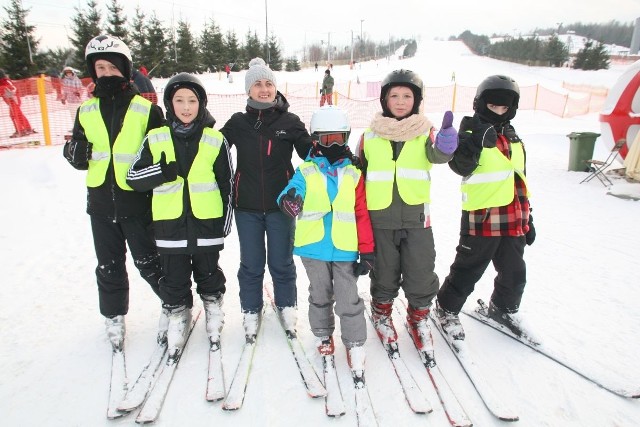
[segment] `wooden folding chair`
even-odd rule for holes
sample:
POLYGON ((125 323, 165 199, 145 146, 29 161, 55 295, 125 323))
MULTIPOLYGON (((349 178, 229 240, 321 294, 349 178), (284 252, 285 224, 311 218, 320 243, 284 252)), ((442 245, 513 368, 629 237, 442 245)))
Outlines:
POLYGON ((603 161, 594 159, 584 160, 592 172, 579 183, 588 182, 594 178, 598 178, 604 186, 613 185, 612 181, 606 176, 605 171, 613 162, 616 158, 622 146, 626 143, 626 139, 620 139, 615 144, 611 150, 609 155, 606 160, 603 161))

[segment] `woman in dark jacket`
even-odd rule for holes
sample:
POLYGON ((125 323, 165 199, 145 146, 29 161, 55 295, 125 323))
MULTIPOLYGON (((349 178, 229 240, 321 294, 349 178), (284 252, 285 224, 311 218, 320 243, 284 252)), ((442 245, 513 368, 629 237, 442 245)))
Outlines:
POLYGON ((234 113, 221 130, 230 146, 236 146, 237 166, 234 182, 234 203, 236 224, 239 236, 241 260, 238 275, 240 290, 241 309, 245 315, 245 333, 253 336, 263 305, 263 296, 262 292, 265 262, 267 263, 273 283, 276 304, 279 309, 291 313, 284 316, 295 327, 296 289, 296 272, 292 255, 295 221, 281 212, 276 201, 279 194, 293 175, 294 171, 291 160, 294 147, 300 159, 305 159, 311 147, 311 138, 298 116, 287 111, 289 106, 285 98, 276 88, 275 76, 260 57, 251 61, 245 77, 245 89, 249 96, 245 113, 234 113))

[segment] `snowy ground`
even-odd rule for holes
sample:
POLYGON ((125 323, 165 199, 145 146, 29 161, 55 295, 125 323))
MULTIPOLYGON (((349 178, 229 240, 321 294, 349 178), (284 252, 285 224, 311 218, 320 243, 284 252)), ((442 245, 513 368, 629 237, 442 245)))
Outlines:
MULTIPOLYGON (((94 276, 95 260, 85 201, 84 174, 71 168, 62 157, 60 146, 0 151, 1 194, 0 265, 0 323, 0 412, 4 426, 95 426, 134 425, 132 415, 117 421, 106 421, 110 352, 99 310, 94 276)), ((520 111, 513 123, 527 146, 537 240, 526 252, 528 283, 521 311, 547 346, 564 355, 591 376, 616 380, 636 391, 640 388, 639 352, 640 290, 637 285, 640 203, 610 196, 597 180, 580 185, 584 172, 568 172, 568 132, 600 130, 597 114, 562 120, 546 113, 520 111)), ((219 403, 207 403, 204 398, 207 373, 207 344, 203 322, 198 323, 183 357, 157 426, 241 425, 246 426, 356 426, 351 382, 342 345, 337 345, 337 365, 348 414, 339 419, 327 419, 322 401, 308 399, 275 314, 268 306, 243 409, 236 412, 221 411, 219 403)), ((506 337, 463 316, 469 344, 484 375, 519 412, 519 426, 636 426, 640 417, 640 402, 619 398, 506 337)), ((539 83, 559 87, 562 79, 611 87, 624 68, 592 73, 563 69, 530 68, 471 56, 455 42, 425 43, 416 59, 364 65, 358 72, 378 79, 394 68, 411 68, 421 73, 427 85, 447 84, 453 69, 459 82, 475 85, 489 74, 507 73, 523 84, 539 83)), ((405 332, 400 334, 400 350, 435 412, 417 416, 409 411, 385 353, 370 326, 366 345, 368 386, 381 426, 448 425, 434 391, 405 332)), ((453 259, 458 238, 460 199, 458 178, 444 165, 433 169, 432 211, 437 253, 437 272, 443 280, 453 259)), ((131 306, 127 321, 127 359, 130 379, 135 379, 148 358, 154 344, 159 302, 130 264, 131 306)), ((220 263, 227 276, 226 321, 222 336, 225 376, 228 384, 239 356, 243 338, 236 277, 239 249, 235 232, 228 237, 220 263)), ((449 350, 434 330, 437 361, 475 426, 503 426, 485 408, 449 350)), ((314 341, 306 320, 308 291, 305 271, 297 258, 299 285, 299 334, 308 354, 314 355, 314 341)), ((472 310, 476 298, 489 299, 494 272, 489 269, 464 307, 472 310)), ((306 70, 285 77, 300 82, 317 80, 321 72, 306 70)), ((218 93, 232 86, 215 76, 205 80, 218 93)), ((607 149, 599 139, 594 157, 605 158, 607 149)), ((334 76, 347 76, 355 72, 335 67, 334 76)), ((367 278, 360 278, 360 292, 368 294, 367 278)), ((638 194, 639 184, 632 184, 627 191, 638 194)), ((241 73, 234 84, 244 84, 241 73)), ((312 360, 320 371, 319 357, 312 360)), ((442 116, 430 116, 438 124, 442 116)), ((456 125, 463 114, 456 113, 456 125)))

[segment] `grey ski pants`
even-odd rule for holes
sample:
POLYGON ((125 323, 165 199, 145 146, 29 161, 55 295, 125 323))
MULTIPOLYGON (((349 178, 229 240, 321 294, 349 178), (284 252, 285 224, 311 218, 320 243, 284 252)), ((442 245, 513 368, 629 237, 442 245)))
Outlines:
POLYGON ((364 314, 364 301, 358 296, 357 279, 353 272, 353 262, 328 262, 304 257, 300 257, 310 282, 309 289, 309 321, 313 334, 318 337, 333 335, 335 327, 334 308, 335 303, 335 313, 340 319, 342 341, 347 348, 363 345, 366 340, 366 326, 364 314))

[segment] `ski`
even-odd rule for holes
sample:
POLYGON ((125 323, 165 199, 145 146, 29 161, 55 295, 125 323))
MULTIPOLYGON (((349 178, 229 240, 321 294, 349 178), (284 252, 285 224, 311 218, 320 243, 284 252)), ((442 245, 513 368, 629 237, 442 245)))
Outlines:
POLYGON ((634 399, 640 398, 640 389, 630 389, 620 385, 615 385, 600 379, 594 378, 584 373, 577 368, 569 361, 565 359, 560 355, 556 354, 550 349, 546 348, 543 344, 534 339, 529 335, 518 336, 505 326, 495 321, 488 317, 488 306, 482 299, 478 299, 478 305, 474 311, 463 311, 464 314, 486 325, 487 325, 534 350, 596 385, 612 393, 622 397, 634 399))
POLYGON ((163 405, 171 383, 179 362, 193 330, 200 316, 202 310, 198 310, 192 317, 191 325, 187 332, 184 345, 176 355, 166 355, 164 364, 158 372, 155 382, 135 421, 140 424, 150 423, 155 422, 158 417, 163 405))
POLYGON ((307 357, 303 347, 298 338, 296 330, 291 330, 287 329, 280 310, 276 306, 271 290, 265 284, 264 289, 270 301, 271 305, 277 316, 287 339, 288 344, 297 366, 303 383, 309 396, 313 398, 324 397, 327 395, 327 391, 320 380, 320 379, 307 357))
POLYGON ((378 424, 373 407, 373 405, 365 383, 364 372, 362 371, 351 370, 352 378, 354 383, 356 410, 358 426, 361 427, 378 426, 378 424))
MULTIPOLYGON (((421 390, 405 363, 400 354, 397 342, 388 343, 376 332, 377 335, 391 362, 404 394, 407 402, 412 411, 418 414, 432 413, 433 409, 421 390)), ((375 324, 371 312, 370 302, 365 301, 366 311, 375 331, 375 324)))
POLYGON ((467 344, 464 340, 450 340, 442 328, 434 311, 430 311, 430 318, 456 357, 478 394, 489 411, 497 418, 504 421, 518 421, 519 417, 504 401, 503 397, 497 394, 488 381, 486 377, 482 375, 474 361, 471 353, 467 344))
POLYGON ((345 405, 340 387, 337 373, 335 365, 335 358, 333 354, 322 356, 324 380, 326 390, 325 403, 325 411, 328 417, 336 417, 343 416, 346 412, 345 405))
POLYGON ((124 348, 122 346, 116 347, 115 345, 112 349, 112 357, 110 381, 109 398, 108 402, 107 415, 107 419, 116 419, 126 415, 126 413, 120 412, 118 409, 120 402, 124 399, 127 389, 126 369, 124 348))
POLYGON ((225 395, 224 377, 221 352, 221 341, 210 342, 209 354, 207 386, 205 396, 207 401, 218 401, 223 399, 225 395))
POLYGON ((157 343, 149 361, 142 371, 133 385, 128 391, 123 401, 118 406, 118 411, 128 412, 132 411, 139 407, 145 400, 151 388, 153 381, 157 372, 160 368, 165 357, 167 346, 166 340, 157 343))
POLYGON ((245 335, 245 341, 236 370, 232 379, 230 387, 222 405, 222 410, 237 410, 241 408, 243 403, 251 369, 253 359, 257 343, 257 339, 261 329, 263 312, 258 315, 258 323, 255 335, 245 335))
MULTIPOLYGON (((441 372, 434 357, 427 352, 421 350, 416 346, 417 351, 421 361, 425 367, 431 382, 439 398, 441 405, 450 424, 455 427, 470 427, 473 425, 467 414, 452 390, 443 374, 441 372)), ((402 318, 406 329, 411 339, 410 327, 406 319, 406 302, 401 299, 401 305, 397 304, 394 306, 396 310, 402 318)))

